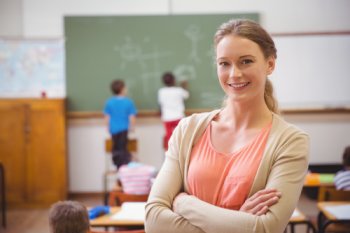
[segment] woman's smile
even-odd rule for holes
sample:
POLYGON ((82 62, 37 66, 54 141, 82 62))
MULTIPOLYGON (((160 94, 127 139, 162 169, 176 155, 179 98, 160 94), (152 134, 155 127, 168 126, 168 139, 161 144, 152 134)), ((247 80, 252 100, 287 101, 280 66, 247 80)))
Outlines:
POLYGON ((250 83, 251 82, 241 82, 237 83, 229 83, 227 84, 235 90, 241 90, 248 86, 250 83))

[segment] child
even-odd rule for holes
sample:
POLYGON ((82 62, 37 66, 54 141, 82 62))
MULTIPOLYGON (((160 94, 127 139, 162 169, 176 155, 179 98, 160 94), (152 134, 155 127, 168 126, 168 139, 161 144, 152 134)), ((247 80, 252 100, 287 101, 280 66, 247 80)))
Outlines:
POLYGON ((124 81, 120 80, 116 80, 111 83, 111 89, 114 95, 114 96, 109 98, 106 102, 104 110, 104 113, 109 126, 109 131, 112 137, 113 143, 112 154, 113 154, 112 158, 115 165, 116 165, 118 169, 121 165, 129 163, 131 160, 131 155, 127 149, 128 135, 128 130, 133 131, 136 119, 136 115, 137 111, 134 104, 132 100, 126 96, 127 92, 124 81))
POLYGON ((163 73, 162 79, 165 86, 161 88, 158 92, 158 102, 160 106, 161 112, 161 118, 164 124, 165 129, 166 133, 164 139, 163 146, 166 151, 168 147, 168 141, 171 136, 173 131, 179 122, 185 115, 184 111, 185 109, 184 100, 189 97, 189 93, 187 90, 187 82, 185 81, 182 82, 180 87, 175 86, 175 78, 173 74, 169 72, 163 73))
POLYGON ((344 151, 343 156, 343 160, 344 170, 339 171, 336 175, 334 179, 334 182, 337 190, 349 190, 350 192, 350 146, 347 146, 344 151))
POLYGON ((49 213, 49 217, 50 233, 88 233, 90 230, 88 212, 85 206, 80 203, 76 201, 59 201, 51 206, 49 213))
POLYGON ((129 194, 136 194, 138 195, 149 194, 150 188, 151 190, 152 180, 156 174, 156 169, 152 166, 139 163, 135 162, 131 162, 127 165, 122 165, 118 171, 118 177, 121 183, 123 192, 129 194))

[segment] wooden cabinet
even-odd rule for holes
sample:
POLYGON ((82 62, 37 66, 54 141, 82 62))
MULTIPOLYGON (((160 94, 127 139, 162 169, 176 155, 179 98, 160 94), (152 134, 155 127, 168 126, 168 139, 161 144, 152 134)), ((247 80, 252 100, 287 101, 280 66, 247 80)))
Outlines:
POLYGON ((10 206, 47 206, 59 200, 65 199, 67 194, 66 138, 65 100, 61 99, 0 99, 0 159, 5 167, 6 177, 6 188, 7 200, 10 206))

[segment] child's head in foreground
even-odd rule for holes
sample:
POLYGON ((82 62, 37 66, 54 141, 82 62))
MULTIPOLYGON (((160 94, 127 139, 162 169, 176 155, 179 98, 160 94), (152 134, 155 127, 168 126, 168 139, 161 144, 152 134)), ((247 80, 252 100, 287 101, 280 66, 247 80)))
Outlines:
POLYGON ((80 203, 76 201, 60 201, 53 204, 50 209, 49 213, 49 217, 50 233, 88 233, 90 228, 89 221, 88 212, 85 206, 80 203))

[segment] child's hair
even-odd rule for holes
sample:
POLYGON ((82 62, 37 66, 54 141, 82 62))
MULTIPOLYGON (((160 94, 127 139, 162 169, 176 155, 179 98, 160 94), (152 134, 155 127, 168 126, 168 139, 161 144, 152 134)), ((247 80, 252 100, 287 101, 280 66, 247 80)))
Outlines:
POLYGON ((49 214, 49 220, 50 228, 52 233, 87 233, 90 228, 89 221, 88 212, 85 206, 80 203, 76 201, 60 201, 53 204, 50 209, 49 214))
POLYGON ((350 146, 347 146, 344 151, 343 156, 343 165, 347 167, 350 167, 350 146))
MULTIPOLYGON (((240 19, 236 20, 231 20, 227 22, 222 24, 218 29, 214 37, 214 42, 215 48, 223 38, 228 35, 236 35, 250 40, 258 44, 266 59, 270 57, 277 58, 277 50, 275 46, 274 42, 269 34, 257 23, 253 21, 244 19, 240 19)), ((277 101, 274 97, 273 92, 273 87, 271 82, 268 78, 265 85, 265 89, 264 98, 266 103, 269 109, 273 112, 278 113, 278 105, 277 101)))
POLYGON ((123 80, 115 80, 111 83, 111 87, 110 85, 112 93, 116 95, 120 94, 123 89, 125 86, 125 84, 123 80))
POLYGON ((163 83, 167 86, 174 86, 175 84, 175 79, 174 75, 170 72, 165 72, 167 73, 164 73, 162 77, 163 83))

